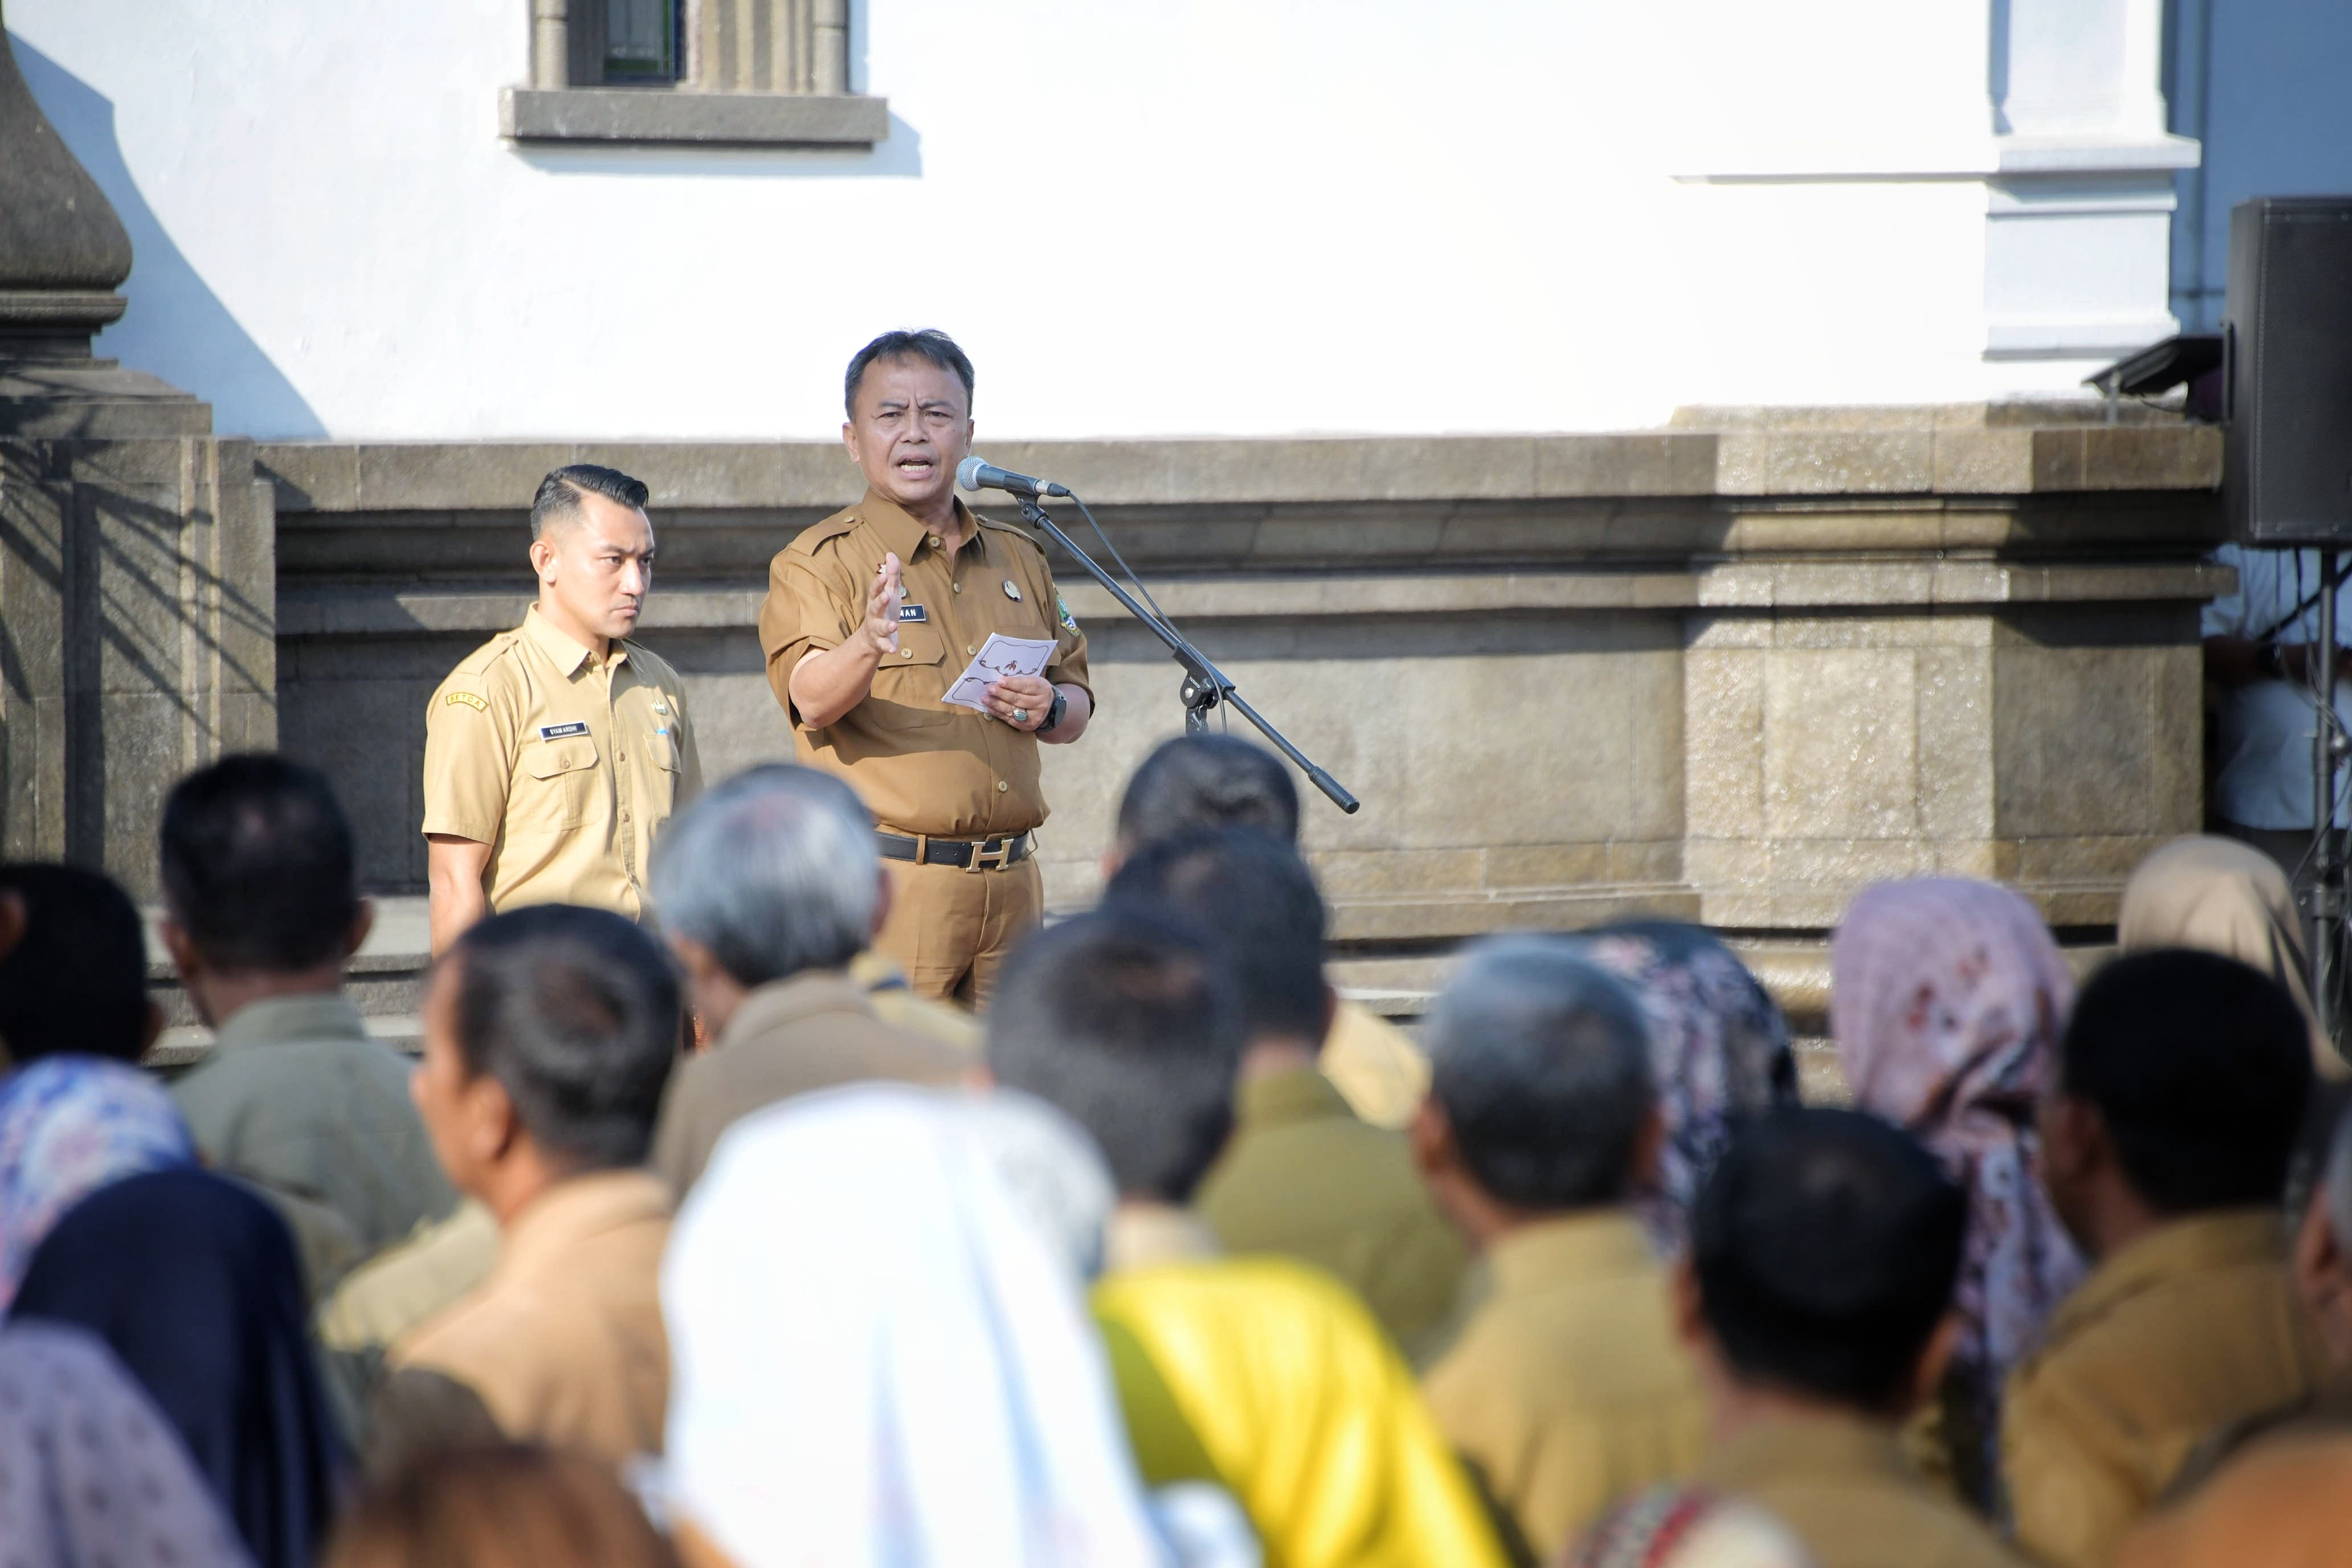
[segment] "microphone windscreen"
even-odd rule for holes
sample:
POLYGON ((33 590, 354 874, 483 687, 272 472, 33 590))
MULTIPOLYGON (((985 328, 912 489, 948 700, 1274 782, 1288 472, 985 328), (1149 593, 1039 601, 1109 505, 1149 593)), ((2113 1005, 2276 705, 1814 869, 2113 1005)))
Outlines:
POLYGON ((981 475, 983 468, 987 466, 979 456, 969 456, 959 464, 957 476, 959 486, 968 491, 977 491, 982 489, 981 475))

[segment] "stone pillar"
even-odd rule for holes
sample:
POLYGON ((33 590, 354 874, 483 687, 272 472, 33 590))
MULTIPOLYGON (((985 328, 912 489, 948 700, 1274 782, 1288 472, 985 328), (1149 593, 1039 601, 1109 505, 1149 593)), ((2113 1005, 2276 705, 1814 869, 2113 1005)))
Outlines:
POLYGON ((133 262, 127 236, 105 197, 58 138, 31 96, 0 34, 0 852, 11 858, 64 859, 108 869, 143 899, 155 895, 154 828, 163 795, 180 773, 227 750, 276 746, 276 631, 273 492, 255 479, 251 443, 212 435, 209 406, 157 379, 91 354, 90 337, 125 309, 118 289, 133 262))

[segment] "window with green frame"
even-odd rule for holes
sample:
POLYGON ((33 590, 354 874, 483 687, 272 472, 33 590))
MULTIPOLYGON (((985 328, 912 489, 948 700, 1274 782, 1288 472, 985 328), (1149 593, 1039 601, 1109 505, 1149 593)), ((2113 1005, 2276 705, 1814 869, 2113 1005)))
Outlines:
POLYGON ((672 82, 681 77, 680 0, 605 0, 604 78, 609 82, 672 82))

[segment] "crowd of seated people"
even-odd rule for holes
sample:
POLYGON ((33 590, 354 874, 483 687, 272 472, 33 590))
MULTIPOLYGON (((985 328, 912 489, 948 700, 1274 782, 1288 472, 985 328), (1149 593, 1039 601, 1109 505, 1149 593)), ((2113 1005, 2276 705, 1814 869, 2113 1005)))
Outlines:
POLYGON ((781 1568, 792 1564, 1344 1568, 1348 1565, 2183 1568, 2352 1563, 2352 1130, 2283 876, 2256 852, 2200 837, 2158 850, 2126 888, 2116 954, 2068 954, 2020 892, 1958 877, 1881 884, 1855 897, 1829 943, 1837 1103, 1802 1103, 1788 1023, 1734 950, 1699 928, 1654 920, 1470 943, 1411 1033, 1339 996, 1291 777, 1276 756, 1227 736, 1167 742, 1127 784, 1100 902, 1029 937, 978 1018, 913 997, 869 949, 890 899, 866 810, 839 779, 793 765, 760 766, 714 787, 671 822, 654 851, 647 920, 554 904, 496 913, 461 934, 426 975, 416 1058, 373 1039, 344 979, 371 927, 348 819, 320 774, 280 756, 232 755, 182 780, 162 814, 153 927, 116 883, 84 868, 0 865, 0 1559, 37 1568, 781 1568), (151 941, 213 1041, 192 1068, 147 1066, 164 1017, 149 986, 151 941))

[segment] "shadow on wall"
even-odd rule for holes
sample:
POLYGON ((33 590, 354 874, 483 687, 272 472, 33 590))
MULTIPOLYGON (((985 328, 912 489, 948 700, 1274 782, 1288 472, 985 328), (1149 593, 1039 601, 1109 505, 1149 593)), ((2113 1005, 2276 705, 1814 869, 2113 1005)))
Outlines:
POLYGON ((133 268, 123 291, 130 302, 123 320, 97 338, 95 347, 213 402, 234 432, 267 438, 312 438, 327 434, 318 416, 186 260, 145 201, 121 154, 111 101, 12 33, 9 37, 17 64, 44 114, 112 204, 132 242, 133 268))

